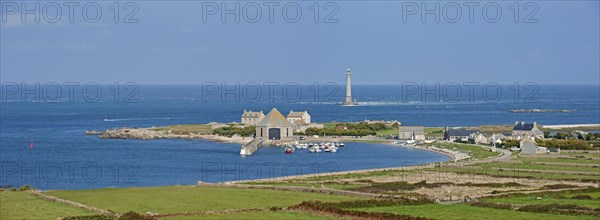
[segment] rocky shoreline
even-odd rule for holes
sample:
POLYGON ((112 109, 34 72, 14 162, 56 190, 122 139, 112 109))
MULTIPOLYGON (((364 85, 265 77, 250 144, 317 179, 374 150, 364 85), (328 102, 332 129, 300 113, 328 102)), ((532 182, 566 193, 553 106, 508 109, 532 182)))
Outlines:
POLYGON ((511 109, 513 110, 509 110, 509 112, 516 113, 543 113, 560 112, 567 113, 571 112, 575 112, 575 110, 561 109, 511 109))
POLYGON ((103 139, 140 139, 144 140, 157 139, 202 139, 211 141, 215 142, 232 143, 237 143, 242 144, 246 143, 252 139, 251 137, 244 137, 237 135, 230 137, 223 136, 211 134, 199 134, 195 133, 183 134, 178 134, 172 133, 168 131, 158 130, 154 128, 120 128, 116 129, 107 130, 103 132, 99 132, 94 130, 85 132, 86 135, 97 135, 103 139))

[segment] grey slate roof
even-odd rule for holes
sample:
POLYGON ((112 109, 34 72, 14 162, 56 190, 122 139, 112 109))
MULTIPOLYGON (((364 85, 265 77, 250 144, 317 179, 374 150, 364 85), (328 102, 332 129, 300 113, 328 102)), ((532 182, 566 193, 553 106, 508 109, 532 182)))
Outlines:
POLYGON ((260 127, 258 126, 265 127, 292 127, 292 124, 275 108, 274 108, 255 126, 260 127))
POLYGON ((291 111, 288 115, 288 117, 301 117, 305 114, 309 114, 305 111, 295 112, 296 111, 291 111))
POLYGON ((415 134, 413 135, 424 135, 424 127, 422 126, 400 126, 399 128, 399 132, 411 132, 415 134))
POLYGON ((533 123, 529 124, 524 124, 518 123, 520 124, 516 124, 513 128, 513 130, 527 131, 531 131, 534 127, 534 124, 533 123))
POLYGON ((245 111, 242 115, 242 118, 257 118, 261 115, 263 114, 261 110, 261 112, 245 111))
POLYGON ((445 136, 468 136, 473 133, 474 133, 478 132, 475 130, 457 129, 448 129, 447 135, 445 136))

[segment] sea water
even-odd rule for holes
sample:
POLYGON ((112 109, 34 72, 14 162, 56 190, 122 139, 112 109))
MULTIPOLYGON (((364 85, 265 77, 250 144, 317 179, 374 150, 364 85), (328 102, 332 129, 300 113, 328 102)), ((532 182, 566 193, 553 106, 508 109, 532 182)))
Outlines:
POLYGON ((527 90, 517 94, 505 85, 499 98, 482 95, 481 90, 472 96, 450 92, 426 93, 408 91, 400 85, 354 85, 353 95, 360 105, 347 107, 338 105, 343 99, 342 88, 333 93, 321 86, 318 90, 302 85, 302 95, 290 97, 279 90, 270 99, 265 90, 258 101, 240 93, 240 97, 231 94, 207 93, 201 85, 172 86, 140 85, 134 94, 124 90, 116 97, 109 86, 103 86, 103 92, 99 99, 83 99, 78 91, 72 100, 65 96, 50 101, 37 97, 8 94, 3 90, 0 111, 0 186, 17 186, 28 184, 41 189, 69 189, 194 184, 198 181, 215 182, 277 177, 281 176, 403 166, 435 162, 448 161, 448 156, 432 152, 379 144, 349 143, 336 153, 309 153, 305 150, 287 156, 281 148, 261 148, 254 156, 244 157, 239 156, 240 144, 215 143, 201 140, 110 140, 84 134, 86 130, 103 130, 122 127, 144 127, 180 124, 239 121, 243 110, 263 110, 266 114, 273 106, 286 115, 290 110, 301 111, 306 110, 311 114, 313 122, 378 120, 399 120, 403 125, 444 126, 468 126, 502 124, 512 124, 516 121, 535 121, 541 124, 600 124, 600 89, 597 85, 563 86, 541 85, 532 97, 527 90), (524 113, 510 113, 508 109, 568 109, 571 112, 524 113))

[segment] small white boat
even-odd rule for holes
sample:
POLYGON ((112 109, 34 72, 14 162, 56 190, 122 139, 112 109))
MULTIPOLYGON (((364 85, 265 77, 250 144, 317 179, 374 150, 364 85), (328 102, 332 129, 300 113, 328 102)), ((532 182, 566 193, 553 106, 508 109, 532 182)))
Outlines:
POLYGON ((317 147, 311 147, 313 148, 309 148, 309 152, 314 153, 318 153, 322 151, 317 147))
POLYGON ((345 147, 344 143, 339 143, 339 147, 345 147))
POLYGON ((414 144, 415 142, 415 140, 408 140, 407 139, 406 144, 414 144))

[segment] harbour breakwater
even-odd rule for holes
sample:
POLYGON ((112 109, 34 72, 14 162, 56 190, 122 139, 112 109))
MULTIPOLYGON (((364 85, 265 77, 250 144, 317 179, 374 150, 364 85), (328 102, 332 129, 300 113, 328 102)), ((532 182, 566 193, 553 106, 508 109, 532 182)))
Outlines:
POLYGON ((240 155, 247 156, 249 156, 253 154, 263 145, 263 140, 257 139, 255 139, 241 146, 240 155))

